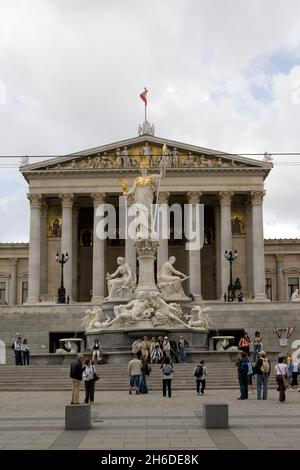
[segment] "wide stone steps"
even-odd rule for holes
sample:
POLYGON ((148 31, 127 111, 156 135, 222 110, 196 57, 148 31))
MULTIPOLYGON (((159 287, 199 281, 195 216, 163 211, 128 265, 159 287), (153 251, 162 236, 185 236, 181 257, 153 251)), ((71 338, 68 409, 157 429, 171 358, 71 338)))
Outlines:
MULTIPOLYGON (((63 366, 25 366, 21 367, 2 365, 0 368, 0 391, 69 391, 71 386, 71 381, 69 377, 69 367, 63 366)), ((207 389, 216 389, 238 390, 238 383, 236 367, 231 363, 213 363, 208 365, 207 389)), ((97 373, 101 378, 96 384, 96 389, 108 391, 128 390, 127 364, 122 365, 103 365, 97 366, 97 373)), ((175 364, 172 385, 173 390, 193 390, 195 387, 195 380, 193 373, 196 364, 189 363, 187 364, 175 364)), ((148 380, 148 386, 150 390, 161 390, 161 374, 159 369, 159 365, 152 365, 152 371, 148 380)), ((269 384, 270 387, 275 388, 275 380, 271 373, 269 384)))

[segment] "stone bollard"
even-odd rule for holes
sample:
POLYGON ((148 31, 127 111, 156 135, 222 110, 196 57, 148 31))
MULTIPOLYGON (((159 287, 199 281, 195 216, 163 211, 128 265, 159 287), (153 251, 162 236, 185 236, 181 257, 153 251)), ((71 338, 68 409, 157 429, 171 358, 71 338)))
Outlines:
POLYGON ((75 404, 71 405, 65 405, 65 430, 85 430, 91 428, 91 408, 90 404, 75 404))
POLYGON ((219 404, 203 403, 203 427, 207 429, 227 428, 229 427, 228 406, 227 404, 219 404))

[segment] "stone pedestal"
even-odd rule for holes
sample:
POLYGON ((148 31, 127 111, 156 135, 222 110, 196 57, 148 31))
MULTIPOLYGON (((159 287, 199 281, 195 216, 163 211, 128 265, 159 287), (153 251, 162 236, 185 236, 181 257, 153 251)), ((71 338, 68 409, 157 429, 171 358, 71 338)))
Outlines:
POLYGON ((65 430, 87 430, 91 428, 91 408, 90 404, 74 404, 72 405, 67 405, 65 408, 65 430))
POLYGON ((207 429, 229 428, 228 409, 228 404, 221 404, 203 403, 203 428, 207 429))
POLYGON ((159 242, 155 240, 147 239, 135 240, 134 244, 137 250, 139 267, 138 284, 135 290, 135 294, 140 293, 149 293, 155 291, 159 291, 155 281, 154 264, 156 256, 157 249, 159 242))

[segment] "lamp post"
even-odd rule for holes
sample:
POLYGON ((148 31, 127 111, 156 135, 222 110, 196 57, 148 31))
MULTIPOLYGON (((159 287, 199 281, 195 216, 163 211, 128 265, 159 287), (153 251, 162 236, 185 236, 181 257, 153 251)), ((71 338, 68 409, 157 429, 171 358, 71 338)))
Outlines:
POLYGON ((227 251, 226 249, 224 256, 227 261, 229 261, 230 265, 230 281, 228 287, 228 293, 227 300, 230 301, 234 300, 235 296, 235 291, 232 278, 232 264, 234 260, 238 258, 238 254, 236 250, 234 252, 230 250, 231 251, 227 251))
POLYGON ((63 273, 64 265, 69 259, 68 253, 64 254, 63 252, 60 256, 57 252, 56 256, 56 260, 61 266, 61 279, 60 286, 58 290, 58 303, 63 304, 67 303, 66 302, 66 295, 64 284, 64 280, 63 273))

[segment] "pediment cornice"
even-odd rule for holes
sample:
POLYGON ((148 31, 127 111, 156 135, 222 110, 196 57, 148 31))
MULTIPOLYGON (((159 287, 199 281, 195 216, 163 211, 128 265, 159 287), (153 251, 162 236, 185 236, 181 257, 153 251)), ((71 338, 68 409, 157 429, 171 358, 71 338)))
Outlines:
POLYGON ((142 135, 137 137, 97 147, 44 161, 21 167, 20 170, 26 179, 30 179, 30 175, 49 173, 59 174, 69 172, 73 174, 92 173, 136 173, 139 169, 139 157, 149 150, 152 168, 158 167, 163 150, 163 146, 168 149, 170 161, 168 172, 174 173, 203 172, 217 173, 240 172, 259 172, 267 176, 273 164, 240 156, 166 139, 148 135, 142 135), (125 166, 125 159, 128 165, 125 166))

